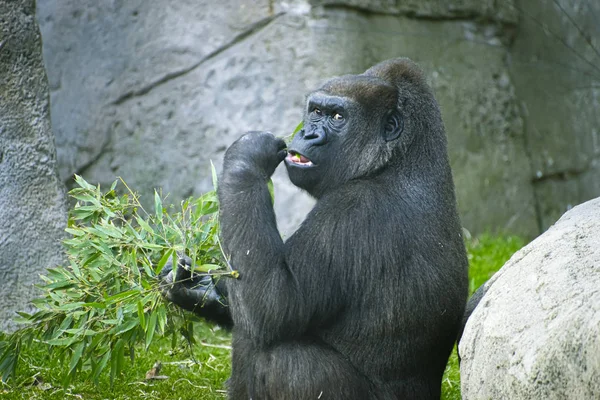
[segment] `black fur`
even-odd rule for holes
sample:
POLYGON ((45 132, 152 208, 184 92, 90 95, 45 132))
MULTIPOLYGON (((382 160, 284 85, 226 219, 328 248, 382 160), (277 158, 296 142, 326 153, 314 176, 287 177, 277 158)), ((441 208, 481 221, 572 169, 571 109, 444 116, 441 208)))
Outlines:
POLYGON ((193 312, 228 329, 232 328, 233 324, 229 310, 227 296, 227 289, 222 280, 214 280, 211 276, 204 274, 197 274, 192 272, 192 260, 187 257, 183 257, 178 260, 177 270, 173 273, 172 263, 170 259, 159 275, 160 284, 163 295, 171 302, 186 310, 193 312))
POLYGON ((467 295, 467 263, 455 201, 453 184, 446 151, 446 139, 438 106, 418 67, 406 58, 381 62, 361 75, 345 76, 333 79, 308 96, 303 131, 295 136, 286 159, 285 143, 266 132, 253 132, 242 137, 227 150, 219 186, 221 237, 232 264, 240 273, 239 279, 227 281, 233 326, 232 376, 229 381, 230 399, 281 400, 326 399, 439 399, 442 374, 461 324, 467 295), (284 157, 291 181, 319 200, 298 230, 284 243, 278 231, 266 181, 284 157))

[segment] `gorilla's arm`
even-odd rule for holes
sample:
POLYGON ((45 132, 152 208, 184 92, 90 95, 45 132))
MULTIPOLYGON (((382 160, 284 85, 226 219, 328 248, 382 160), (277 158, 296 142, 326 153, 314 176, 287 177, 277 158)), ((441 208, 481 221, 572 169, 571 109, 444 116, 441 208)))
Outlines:
POLYGON ((223 173, 219 182, 218 192, 220 207, 221 238, 233 268, 239 271, 239 279, 228 280, 229 298, 236 328, 265 344, 269 344, 283 337, 293 337, 303 333, 308 323, 312 299, 302 294, 296 278, 290 269, 285 257, 285 246, 278 231, 271 198, 267 185, 268 180, 285 155, 285 143, 268 133, 254 132, 244 136, 233 144, 225 154, 223 173))
MULTIPOLYGON (((467 322, 473 312, 487 292, 489 288, 492 281, 492 277, 490 279, 478 288, 468 300, 466 306, 457 340, 457 343, 460 343, 467 322)), ((459 356, 460 359, 460 353, 459 356)))
POLYGON ((210 275, 192 274, 191 269, 191 259, 185 257, 178 260, 178 267, 174 275, 172 268, 172 263, 170 259, 161 272, 159 277, 162 293, 169 301, 186 310, 193 312, 197 315, 214 322, 227 329, 231 329, 233 325, 227 297, 227 290, 226 286, 222 280, 214 281, 210 275))

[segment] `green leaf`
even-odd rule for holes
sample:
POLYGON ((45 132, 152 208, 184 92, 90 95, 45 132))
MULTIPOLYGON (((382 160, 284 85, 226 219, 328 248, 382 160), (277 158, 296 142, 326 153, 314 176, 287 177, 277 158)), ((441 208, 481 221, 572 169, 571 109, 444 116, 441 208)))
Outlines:
POLYGON ((123 235, 121 231, 114 226, 113 226, 109 224, 103 224, 95 226, 97 229, 106 235, 117 239, 122 239, 123 235))
POLYGON ((101 207, 100 201, 95 197, 87 193, 77 194, 79 193, 73 193, 69 194, 74 198, 83 202, 90 203, 91 203, 96 207, 101 207))
POLYGON ((109 331, 109 334, 113 334, 114 336, 118 336, 126 332, 127 332, 136 327, 139 326, 139 321, 136 319, 130 319, 129 321, 120 325, 117 325, 109 331))
POLYGON ((162 220, 163 214, 163 210, 162 201, 157 191, 155 189, 154 197, 155 209, 155 213, 159 221, 162 220))
POLYGON ((21 341, 19 337, 14 337, 10 340, 5 342, 0 342, 0 376, 3 382, 14 376, 18 363, 21 345, 21 341))
POLYGON ((193 219, 194 221, 198 221, 201 217, 212 214, 216 213, 218 210, 218 203, 212 202, 206 202, 198 205, 195 209, 193 213, 193 219))
POLYGON ((132 289, 134 290, 130 290, 122 292, 106 298, 104 302, 108 304, 117 302, 133 296, 140 293, 140 291, 136 289, 132 289))
POLYGON ((273 205, 275 201, 275 199, 274 187, 272 179, 269 179, 268 183, 267 181, 267 186, 269 191, 272 203, 273 205))
POLYGON ((73 211, 82 211, 97 212, 101 210, 101 208, 97 206, 92 205, 88 206, 83 206, 79 205, 81 206, 76 206, 73 211))
POLYGON ((145 248, 149 250, 161 250, 165 249, 165 246, 157 244, 147 242, 144 242, 140 243, 140 246, 145 248))
POLYGON ((149 265, 149 261, 147 259, 143 259, 142 262, 142 266, 148 277, 153 277, 154 275, 154 273, 151 267, 151 265, 149 265))
POLYGON ((69 311, 80 308, 86 303, 82 302, 72 302, 74 303, 69 303, 63 304, 57 307, 56 306, 56 310, 65 311, 69 311))
POLYGON ((77 367, 82 356, 84 348, 85 348, 85 344, 86 343, 82 342, 78 344, 77 344, 73 350, 73 354, 70 361, 69 368, 69 372, 67 373, 71 374, 77 367))
POLYGON ((167 321, 167 317, 165 305, 161 304, 157 309, 156 311, 158 324, 159 326, 159 330, 161 334, 164 334, 167 321))
POLYGON ((82 188, 88 190, 95 191, 96 189, 96 187, 90 184, 84 179, 80 176, 76 174, 75 173, 74 178, 76 183, 82 188))
POLYGON ((137 215, 136 220, 142 229, 153 235, 155 234, 155 233, 151 226, 145 221, 140 217, 138 216, 137 215))
POLYGON ((134 239, 141 240, 142 238, 140 234, 128 221, 126 226, 125 227, 126 232, 124 233, 127 235, 132 235, 132 236, 136 238, 134 239))
POLYGON ((81 339, 77 336, 73 336, 73 337, 57 339, 46 340, 45 343, 51 346, 66 347, 68 347, 81 339))
POLYGON ((69 214, 70 214, 73 219, 78 220, 85 220, 89 217, 93 215, 95 210, 89 211, 91 210, 84 210, 76 208, 76 209, 71 210, 69 214))
POLYGON ((16 311, 16 313, 20 316, 25 319, 32 319, 32 315, 25 312, 20 311, 16 311))
POLYGON ((146 349, 147 351, 152 341, 156 328, 157 322, 158 315, 157 317, 157 313, 154 309, 150 314, 150 319, 149 317, 148 325, 146 331, 146 349))
POLYGON ((168 249, 163 255, 159 261, 155 269, 155 273, 158 274, 160 273, 171 256, 175 253, 175 249, 168 249))
POLYGON ((125 341, 122 339, 118 339, 112 350, 110 358, 111 362, 110 381, 111 388, 114 384, 114 381, 116 376, 121 372, 124 360, 124 349, 125 341))
POLYGON ((140 325, 144 330, 145 332, 146 328, 146 322, 144 310, 144 307, 141 301, 138 301, 137 304, 137 309, 140 325))
POLYGON ((111 350, 107 350, 104 354, 100 360, 92 369, 92 379, 96 382, 97 382, 100 374, 104 369, 106 366, 108 361, 111 357, 111 350))
POLYGON ((48 290, 63 290, 69 288, 76 287, 75 283, 68 281, 59 281, 61 282, 57 282, 50 284, 42 286, 43 289, 48 290))
POLYGON ((173 330, 171 336, 171 349, 174 350, 177 348, 178 338, 178 332, 175 330, 173 330))
POLYGON ((82 230, 78 228, 65 228, 65 230, 68 234, 69 233, 74 236, 84 236, 85 234, 86 233, 82 230))
POLYGON ((201 272, 208 273, 209 271, 213 271, 221 269, 223 269, 224 268, 220 265, 214 264, 200 264, 202 265, 197 265, 194 267, 194 271, 197 272, 201 272))
POLYGON ((91 329, 83 327, 79 328, 64 329, 65 334, 66 333, 72 334, 76 336, 92 336, 98 333, 99 332, 94 331, 91 329))
POLYGON ((83 306, 85 307, 89 307, 97 309, 106 309, 107 307, 108 306, 104 303, 94 302, 90 302, 88 303, 84 303, 83 306))
POLYGON ((65 330, 70 328, 73 321, 73 315, 67 315, 61 323, 56 332, 53 338, 54 339, 60 335, 65 330))

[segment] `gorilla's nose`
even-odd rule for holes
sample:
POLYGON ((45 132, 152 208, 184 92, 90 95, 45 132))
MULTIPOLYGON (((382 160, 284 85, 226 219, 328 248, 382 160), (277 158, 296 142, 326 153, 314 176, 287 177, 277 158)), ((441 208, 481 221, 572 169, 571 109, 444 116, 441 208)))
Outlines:
POLYGON ((303 139, 307 141, 312 145, 323 145, 326 141, 326 133, 323 127, 317 126, 312 126, 307 129, 304 129, 300 132, 303 133, 303 139))

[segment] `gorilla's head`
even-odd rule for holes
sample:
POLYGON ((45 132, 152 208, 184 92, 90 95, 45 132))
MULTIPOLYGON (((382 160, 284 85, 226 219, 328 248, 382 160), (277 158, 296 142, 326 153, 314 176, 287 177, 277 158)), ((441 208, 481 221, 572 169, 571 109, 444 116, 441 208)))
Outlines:
POLYGON ((376 173, 402 156, 411 144, 415 135, 414 131, 424 129, 423 123, 431 113, 437 114, 437 107, 419 68, 409 59, 396 59, 381 63, 358 75, 348 75, 332 79, 307 96, 303 129, 298 132, 289 147, 285 162, 291 181, 317 198, 350 180, 376 173))

